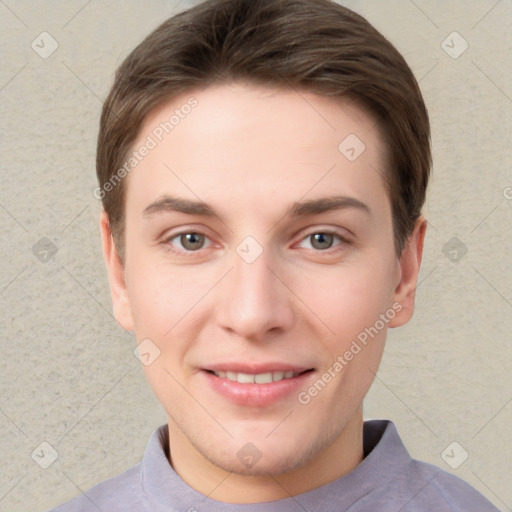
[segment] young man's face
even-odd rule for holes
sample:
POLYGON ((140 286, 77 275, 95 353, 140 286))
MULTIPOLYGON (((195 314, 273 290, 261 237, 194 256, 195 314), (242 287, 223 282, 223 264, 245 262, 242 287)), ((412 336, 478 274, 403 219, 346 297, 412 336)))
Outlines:
POLYGON ((374 120, 355 104, 292 90, 277 90, 232 83, 183 94, 152 112, 146 119, 133 149, 139 148, 149 136, 158 143, 127 177, 124 270, 115 256, 105 215, 102 220, 104 248, 109 270, 116 317, 124 328, 135 331, 138 342, 146 341, 147 361, 161 354, 144 369, 154 392, 168 413, 172 463, 185 480, 193 481, 195 471, 222 470, 247 475, 310 474, 310 482, 320 477, 314 468, 323 467, 328 480, 336 478, 344 463, 348 471, 361 460, 361 403, 375 375, 382 355, 387 327, 406 323, 412 312, 414 291, 421 255, 424 225, 421 219, 400 261, 394 251, 391 204, 384 184, 384 152, 374 120), (198 104, 159 142, 155 132, 193 95, 198 104))

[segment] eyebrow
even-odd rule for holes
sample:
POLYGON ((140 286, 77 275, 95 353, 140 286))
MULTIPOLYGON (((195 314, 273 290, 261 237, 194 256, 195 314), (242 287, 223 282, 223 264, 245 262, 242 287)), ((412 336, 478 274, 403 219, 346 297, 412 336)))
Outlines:
MULTIPOLYGON (((330 211, 342 209, 354 208, 365 212, 371 214, 370 208, 363 202, 355 198, 348 196, 334 196, 293 203, 287 215, 294 217, 299 217, 311 215, 316 215, 330 211)), ((168 212, 177 212, 192 215, 207 216, 209 217, 218 216, 210 206, 204 202, 174 197, 166 195, 158 199, 146 207, 143 212, 144 217, 149 217, 159 213, 168 212)))
POLYGON ((143 214, 146 217, 159 213, 166 212, 178 212, 191 215, 211 216, 215 216, 213 209, 203 202, 169 196, 165 195, 149 205, 144 209, 143 214))
POLYGON ((289 214, 292 216, 300 216, 315 215, 334 210, 352 208, 359 209, 371 215, 371 209, 363 202, 355 198, 347 196, 334 196, 294 203, 289 214))

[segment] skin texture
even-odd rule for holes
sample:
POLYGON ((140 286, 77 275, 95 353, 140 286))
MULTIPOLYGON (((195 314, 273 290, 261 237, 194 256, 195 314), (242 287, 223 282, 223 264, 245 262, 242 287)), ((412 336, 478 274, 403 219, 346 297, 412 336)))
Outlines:
POLYGON ((353 469, 362 459, 362 402, 380 366, 387 328, 405 324, 412 315, 426 223, 420 218, 399 260, 394 252, 391 205, 383 182, 384 152, 374 119, 353 103, 290 89, 273 89, 249 84, 231 83, 188 92, 155 109, 146 119, 134 148, 140 146, 158 125, 193 96, 199 104, 127 176, 125 258, 123 267, 114 246, 105 213, 100 222, 115 316, 122 328, 135 331, 138 343, 149 338, 161 353, 145 370, 149 383, 168 414, 171 464, 182 479, 192 487, 214 499, 235 504, 274 500, 305 492, 336 479, 353 469), (209 385, 202 369, 219 362, 282 362, 312 369, 300 390, 307 390, 348 350, 358 335, 393 308, 395 313, 372 339, 306 405, 299 402, 296 392, 266 407, 241 406, 218 394, 209 385), (295 202, 343 195, 361 201, 369 208, 347 207, 321 213, 293 217, 288 213, 295 202), (144 215, 145 208, 165 195, 204 202, 216 213, 212 216, 167 211, 144 215), (365 143, 365 151, 352 162, 338 150, 339 144, 352 133, 365 143), (263 252, 249 264, 235 250, 248 235, 255 239, 263 252), (249 468, 236 454, 249 442, 255 446, 261 458, 249 468), (204 247, 187 251, 179 235, 186 233, 204 233, 204 247), (335 232, 331 249, 318 249, 311 234, 335 232))

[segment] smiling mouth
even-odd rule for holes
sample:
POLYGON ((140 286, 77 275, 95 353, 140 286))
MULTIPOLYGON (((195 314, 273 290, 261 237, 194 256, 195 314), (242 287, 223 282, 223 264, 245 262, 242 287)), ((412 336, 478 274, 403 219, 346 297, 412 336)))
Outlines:
POLYGON ((256 374, 251 374, 229 371, 222 371, 204 370, 207 372, 217 377, 244 384, 266 384, 294 378, 306 373, 313 371, 313 369, 309 369, 301 372, 285 371, 275 371, 256 374))

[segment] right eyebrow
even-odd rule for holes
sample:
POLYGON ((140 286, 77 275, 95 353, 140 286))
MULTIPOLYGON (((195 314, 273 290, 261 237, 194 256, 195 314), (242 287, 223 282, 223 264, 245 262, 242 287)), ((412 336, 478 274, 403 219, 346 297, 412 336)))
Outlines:
POLYGON ((143 212, 143 217, 149 217, 159 213, 168 212, 178 212, 193 215, 199 215, 212 217, 217 216, 213 209, 210 206, 203 202, 169 196, 165 195, 152 203, 145 208, 143 212))

